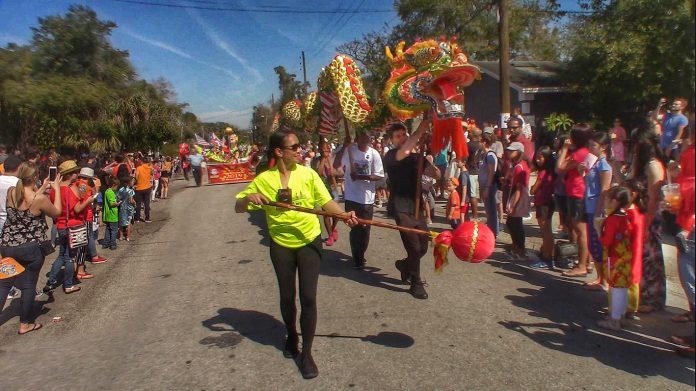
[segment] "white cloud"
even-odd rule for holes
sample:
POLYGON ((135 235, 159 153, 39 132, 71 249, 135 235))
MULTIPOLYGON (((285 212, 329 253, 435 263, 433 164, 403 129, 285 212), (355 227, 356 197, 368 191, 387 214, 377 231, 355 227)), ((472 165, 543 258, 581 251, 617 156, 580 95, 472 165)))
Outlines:
POLYGON ((217 70, 233 78, 236 82, 240 82, 240 77, 227 69, 224 68, 217 65, 202 61, 176 47, 161 41, 145 37, 126 28, 121 25, 121 30, 127 35, 137 40, 162 49, 171 53, 217 70))
POLYGON ((200 17, 198 13, 188 8, 187 11, 194 21, 202 28, 206 35, 216 46, 238 62, 239 62, 246 71, 253 75, 256 80, 256 83, 262 83, 263 78, 257 69, 249 65, 246 59, 239 55, 233 47, 227 42, 210 26, 200 17))

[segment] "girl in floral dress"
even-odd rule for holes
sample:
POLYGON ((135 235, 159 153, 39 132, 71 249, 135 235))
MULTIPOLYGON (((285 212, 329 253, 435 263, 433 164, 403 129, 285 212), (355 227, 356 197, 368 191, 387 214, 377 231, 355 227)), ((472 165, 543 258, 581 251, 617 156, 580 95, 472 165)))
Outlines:
POLYGON ((627 210, 631 204, 633 196, 631 191, 624 187, 615 187, 610 190, 608 196, 609 200, 608 205, 612 211, 605 221, 600 241, 603 247, 603 266, 605 270, 605 278, 610 288, 609 295, 609 318, 596 322, 599 327, 615 330, 621 329, 621 322, 626 312, 628 305, 628 289, 635 281, 633 270, 635 262, 641 262, 642 254, 642 248, 637 248, 643 241, 638 239, 643 230, 641 217, 630 216, 627 210))
POLYGON ((119 206, 119 236, 126 241, 130 241, 131 237, 131 222, 133 218, 135 210, 135 203, 134 198, 135 192, 133 188, 133 177, 125 177, 121 180, 121 184, 117 194, 117 199, 119 206))

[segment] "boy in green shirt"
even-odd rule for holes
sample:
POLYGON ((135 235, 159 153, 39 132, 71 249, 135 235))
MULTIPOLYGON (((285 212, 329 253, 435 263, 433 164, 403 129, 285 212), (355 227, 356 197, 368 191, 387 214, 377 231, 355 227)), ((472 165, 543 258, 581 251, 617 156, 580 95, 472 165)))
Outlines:
POLYGON ((118 219, 118 204, 115 192, 119 182, 116 178, 108 178, 109 186, 104 195, 103 220, 106 226, 105 236, 102 243, 104 249, 109 248, 114 251, 117 247, 118 219))

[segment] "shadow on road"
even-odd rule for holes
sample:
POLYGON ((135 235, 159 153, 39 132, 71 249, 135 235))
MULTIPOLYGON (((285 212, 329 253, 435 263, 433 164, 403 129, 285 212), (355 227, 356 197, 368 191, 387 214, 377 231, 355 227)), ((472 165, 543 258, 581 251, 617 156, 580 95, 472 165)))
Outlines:
MULTIPOLYGON (((348 255, 335 251, 324 248, 320 270, 320 274, 325 276, 346 278, 353 281, 366 285, 385 289, 397 292, 407 292, 408 290, 395 285, 402 285, 401 280, 390 277, 379 268, 376 267, 366 266, 364 270, 356 270, 352 268, 353 262, 348 255)), ((396 268, 393 272, 396 273, 396 268)))
POLYGON ((206 320, 202 321, 202 325, 212 331, 226 331, 227 333, 215 336, 207 337, 198 342, 204 345, 215 346, 223 348, 236 346, 242 340, 239 337, 247 338, 257 343, 264 345, 272 346, 282 351, 285 332, 285 327, 283 323, 272 316, 268 314, 251 310, 242 310, 234 308, 222 308, 218 310, 218 315, 206 320))
POLYGON ((607 304, 606 293, 584 291, 579 282, 566 279, 552 274, 535 271, 522 266, 500 260, 503 254, 497 254, 488 264, 504 270, 496 273, 534 285, 534 288, 521 288, 517 290, 520 294, 505 296, 514 306, 529 310, 529 315, 541 319, 537 322, 524 323, 512 320, 498 322, 503 326, 522 335, 547 348, 577 356, 590 357, 610 367, 639 376, 660 376, 693 386, 695 382, 693 371, 689 368, 694 361, 678 357, 673 351, 674 346, 651 334, 657 334, 646 317, 641 321, 634 321, 621 331, 605 331, 595 326, 595 321, 601 318, 601 313, 607 304))
POLYGON ((407 348, 413 346, 415 342, 411 336, 397 332, 381 332, 376 335, 369 335, 364 337, 354 336, 347 336, 336 333, 327 334, 327 335, 320 334, 314 335, 317 337, 336 338, 357 339, 364 341, 369 342, 386 347, 395 348, 407 348))
POLYGON ((263 210, 248 211, 248 220, 250 223, 258 228, 258 233, 261 237, 260 244, 266 247, 270 247, 270 237, 268 231, 267 223, 265 213, 263 210))

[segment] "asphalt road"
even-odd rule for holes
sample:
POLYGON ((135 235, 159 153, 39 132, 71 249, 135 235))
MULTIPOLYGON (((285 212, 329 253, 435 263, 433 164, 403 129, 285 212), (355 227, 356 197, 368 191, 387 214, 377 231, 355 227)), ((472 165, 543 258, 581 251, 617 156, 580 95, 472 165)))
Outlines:
POLYGON ((97 277, 81 284, 83 291, 69 296, 58 291, 53 302, 40 297, 43 329, 21 337, 16 334, 18 317, 7 320, 19 303, 11 304, 0 319, 0 361, 2 390, 74 389, 79 390, 336 390, 534 390, 538 389, 607 390, 694 390, 694 361, 676 356, 664 338, 693 330, 694 323, 676 326, 667 319, 686 305, 678 284, 670 283, 670 311, 644 317, 621 332, 605 332, 593 326, 605 304, 604 294, 583 291, 580 281, 563 278, 558 273, 534 271, 507 261, 498 253, 487 264, 465 264, 453 258, 442 273, 434 276, 429 258, 424 268, 430 300, 414 300, 400 283, 393 262, 404 254, 397 232, 373 227, 366 272, 352 270, 346 226, 339 225, 340 239, 334 246, 325 248, 318 293, 319 320, 314 355, 320 370, 319 378, 303 381, 293 361, 282 357, 283 328, 278 306, 277 287, 263 232, 263 215, 233 213, 234 196, 244 185, 188 187, 184 180, 173 181, 173 198, 153 204, 153 223, 135 225, 136 240, 105 254, 110 262, 89 267, 97 277), (57 324, 51 321, 54 316, 63 317, 57 324))

